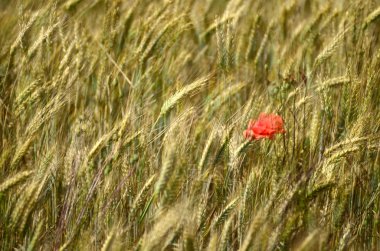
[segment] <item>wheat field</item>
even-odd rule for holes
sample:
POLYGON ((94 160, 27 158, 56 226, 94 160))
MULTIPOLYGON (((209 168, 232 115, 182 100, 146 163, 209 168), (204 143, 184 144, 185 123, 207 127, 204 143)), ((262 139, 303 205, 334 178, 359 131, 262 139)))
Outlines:
POLYGON ((286 0, 0 0, 0 250, 242 250, 380 250, 380 0, 374 0, 286 0), (286 132, 272 139, 246 140, 243 135, 248 123, 262 112, 277 114, 283 118, 286 132))

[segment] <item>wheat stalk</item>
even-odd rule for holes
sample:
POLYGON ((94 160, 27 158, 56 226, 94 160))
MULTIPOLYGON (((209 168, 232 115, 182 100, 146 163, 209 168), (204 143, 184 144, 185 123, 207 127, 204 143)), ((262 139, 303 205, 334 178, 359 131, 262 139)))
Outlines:
POLYGON ((164 117, 167 114, 173 109, 175 105, 179 103, 180 101, 188 96, 192 93, 204 86, 206 85, 206 84, 210 79, 211 75, 209 75, 199 79, 188 85, 187 85, 173 95, 167 100, 164 103, 161 108, 160 114, 159 114, 158 118, 164 117))
POLYGON ((377 8, 373 11, 365 18, 364 23, 362 26, 362 29, 366 29, 371 23, 377 20, 380 16, 380 7, 377 8))
POLYGON ((0 193, 3 193, 15 186, 22 182, 31 176, 34 172, 35 171, 29 170, 28 171, 24 171, 20 172, 9 178, 4 181, 0 185, 0 193))

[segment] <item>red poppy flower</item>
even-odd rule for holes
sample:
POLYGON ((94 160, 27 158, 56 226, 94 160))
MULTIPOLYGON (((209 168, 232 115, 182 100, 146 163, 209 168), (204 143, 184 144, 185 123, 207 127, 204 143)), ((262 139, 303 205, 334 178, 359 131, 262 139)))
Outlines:
POLYGON ((253 140, 263 138, 273 139, 275 134, 281 133, 285 133, 285 131, 283 125, 283 120, 281 116, 273 114, 269 114, 261 113, 257 121, 253 120, 250 121, 247 130, 244 131, 244 136, 246 139, 253 140))

